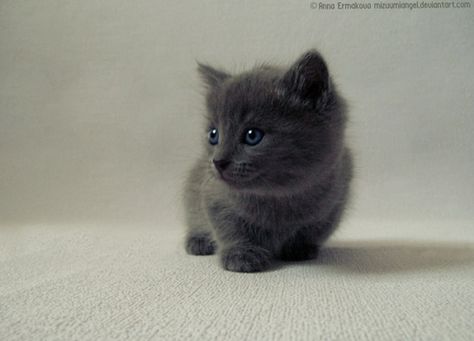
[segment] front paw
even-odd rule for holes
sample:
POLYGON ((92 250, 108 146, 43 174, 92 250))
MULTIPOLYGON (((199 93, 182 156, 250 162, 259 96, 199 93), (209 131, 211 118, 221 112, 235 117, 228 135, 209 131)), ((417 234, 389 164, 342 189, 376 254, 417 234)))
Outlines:
POLYGON ((221 260, 223 266, 226 270, 238 272, 258 272, 267 269, 271 263, 271 255, 268 250, 254 246, 234 246, 222 251, 221 260))
POLYGON ((210 235, 205 233, 199 233, 201 234, 196 234, 188 236, 186 240, 186 253, 194 255, 210 255, 215 253, 216 249, 216 245, 215 241, 211 239, 210 235))

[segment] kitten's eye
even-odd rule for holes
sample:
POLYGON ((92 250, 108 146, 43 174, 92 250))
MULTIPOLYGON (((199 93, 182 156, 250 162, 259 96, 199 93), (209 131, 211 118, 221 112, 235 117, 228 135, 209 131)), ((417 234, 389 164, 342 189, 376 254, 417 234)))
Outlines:
POLYGON ((253 146, 258 144, 262 139, 264 135, 263 131, 260 131, 262 130, 255 128, 251 128, 253 129, 248 129, 246 133, 245 132, 244 142, 249 145, 253 146))
POLYGON ((218 144, 219 138, 219 134, 217 129, 215 128, 211 128, 208 134, 208 138, 209 142, 211 145, 215 145, 218 144))

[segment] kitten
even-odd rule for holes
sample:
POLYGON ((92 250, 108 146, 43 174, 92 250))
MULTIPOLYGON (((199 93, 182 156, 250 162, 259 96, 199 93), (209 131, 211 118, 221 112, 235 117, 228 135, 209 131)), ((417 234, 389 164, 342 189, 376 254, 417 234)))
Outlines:
POLYGON ((207 135, 204 151, 189 174, 185 189, 185 204, 187 220, 186 252, 195 255, 209 255, 218 251, 223 268, 231 271, 254 272, 267 269, 274 259, 289 260, 302 260, 314 258, 319 248, 339 224, 347 199, 352 172, 351 154, 344 144, 346 111, 343 99, 338 95, 329 75, 326 63, 318 52, 312 50, 305 53, 288 69, 262 65, 242 74, 232 75, 207 65, 199 64, 199 71, 207 87, 207 135))

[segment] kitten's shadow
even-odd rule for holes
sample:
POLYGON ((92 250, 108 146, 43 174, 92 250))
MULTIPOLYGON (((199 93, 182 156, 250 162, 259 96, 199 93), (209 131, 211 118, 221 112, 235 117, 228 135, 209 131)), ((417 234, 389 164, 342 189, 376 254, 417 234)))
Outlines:
POLYGON ((377 274, 425 271, 449 268, 463 265, 474 264, 474 244, 449 242, 397 241, 350 241, 335 243, 321 249, 317 259, 293 264, 314 265, 315 269, 321 267, 330 267, 338 271, 362 274, 377 274))

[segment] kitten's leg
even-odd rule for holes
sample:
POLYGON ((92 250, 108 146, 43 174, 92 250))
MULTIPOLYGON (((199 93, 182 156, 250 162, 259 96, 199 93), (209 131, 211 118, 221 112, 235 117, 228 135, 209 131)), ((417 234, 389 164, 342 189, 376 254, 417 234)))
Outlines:
POLYGON ((202 165, 206 163, 200 161, 195 166, 190 173, 186 183, 184 195, 184 200, 186 219, 188 229, 185 239, 185 249, 188 254, 197 255, 207 255, 214 254, 216 250, 216 243, 213 236, 211 224, 206 215, 203 208, 202 193, 202 185, 205 174, 204 175, 205 169, 202 165))
POLYGON ((188 254, 197 255, 210 255, 215 253, 217 247, 214 236, 211 229, 211 223, 206 218, 203 213, 197 210, 188 210, 187 219, 188 230, 185 239, 185 249, 188 254))
POLYGON ((216 242, 214 241, 210 232, 201 231, 196 229, 190 229, 187 234, 186 239, 185 246, 187 254, 198 255, 210 255, 215 253, 216 249, 216 242))
POLYGON ((215 253, 216 249, 216 243, 212 231, 210 222, 206 217, 200 206, 199 197, 195 194, 197 193, 189 192, 194 195, 187 200, 187 206, 186 217, 188 228, 185 240, 185 249, 188 254, 197 255, 210 255, 215 253))
POLYGON ((320 246, 326 241, 336 228, 339 223, 343 209, 343 205, 334 208, 330 215, 326 218, 324 222, 315 223, 314 225, 305 226, 301 228, 290 238, 283 244, 278 257, 279 259, 287 261, 299 261, 313 259, 317 257, 320 246))
POLYGON ((313 259, 317 257, 319 249, 318 244, 314 240, 313 234, 315 233, 315 228, 306 227, 299 230, 299 231, 284 243, 279 253, 278 258, 285 261, 299 261, 313 259))
POLYGON ((226 270, 238 272, 258 272, 268 269, 271 264, 272 259, 272 255, 270 251, 261 246, 259 242, 260 236, 255 235, 256 228, 217 204, 209 209, 209 213, 214 226, 220 249, 220 260, 222 265, 226 270))

